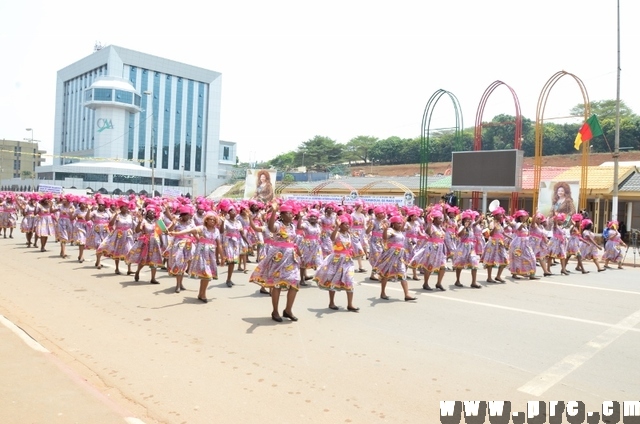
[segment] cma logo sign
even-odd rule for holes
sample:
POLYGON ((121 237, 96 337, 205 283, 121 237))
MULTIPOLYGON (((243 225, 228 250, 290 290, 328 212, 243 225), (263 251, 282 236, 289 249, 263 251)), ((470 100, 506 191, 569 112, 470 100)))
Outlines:
POLYGON ((97 124, 98 132, 101 132, 108 129, 113 129, 112 119, 108 119, 100 118, 97 120, 97 124))

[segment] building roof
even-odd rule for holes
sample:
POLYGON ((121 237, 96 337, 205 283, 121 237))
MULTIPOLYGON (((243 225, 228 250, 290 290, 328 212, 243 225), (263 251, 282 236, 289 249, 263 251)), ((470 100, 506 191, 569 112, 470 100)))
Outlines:
MULTIPOLYGON (((553 180, 557 175, 561 174, 571 168, 568 167, 542 167, 541 172, 541 180, 553 180)), ((534 190, 534 168, 522 168, 522 190, 534 190)))
POLYGON ((90 88, 105 88, 122 90, 132 92, 136 91, 132 84, 127 80, 116 77, 105 76, 97 78, 91 85, 90 88))
MULTIPOLYGON (((587 187, 592 190, 601 191, 608 193, 613 190, 614 172, 614 168, 607 166, 594 166, 588 168, 587 183, 587 187)), ((574 166, 564 172, 557 175, 552 179, 556 181, 581 181, 581 175, 582 171, 581 166, 574 166)), ((622 167, 619 167, 618 177, 618 181, 624 180, 633 173, 636 172, 635 166, 626 166, 622 167)))
POLYGON ((640 173, 637 172, 627 177, 627 179, 620 184, 619 188, 619 192, 629 192, 640 193, 640 173))

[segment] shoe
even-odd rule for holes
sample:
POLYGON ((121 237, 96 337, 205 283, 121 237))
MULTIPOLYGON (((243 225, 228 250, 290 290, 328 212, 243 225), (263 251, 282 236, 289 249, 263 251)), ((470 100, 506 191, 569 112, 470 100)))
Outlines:
POLYGON ((182 286, 180 286, 180 290, 182 291, 186 291, 186 288, 182 286))
POLYGON ((457 282, 455 282, 454 285, 458 287, 465 287, 461 284, 463 283, 457 282))
POLYGON ((230 281, 226 281, 227 288, 228 287, 232 287, 233 285, 234 284, 230 281))
POLYGON ((132 271, 127 271, 127 275, 130 276, 128 275, 132 275, 135 273, 132 271))
POLYGON ((268 290, 267 290, 263 287, 262 287, 259 292, 263 294, 265 294, 269 295, 270 294, 268 290))
POLYGON ((482 286, 477 284, 473 285, 473 284, 469 287, 477 289, 481 289, 482 287, 482 286))
POLYGON ((404 300, 407 301, 414 301, 418 299, 415 297, 405 297, 404 300))
POLYGON ((502 283, 506 283, 507 282, 503 279, 501 278, 497 278, 496 276, 495 281, 502 283))
POLYGON ((443 287, 442 286, 441 284, 436 284, 436 286, 435 287, 440 290, 442 291, 446 291, 447 290, 443 287))
POLYGON ((82 259, 79 259, 79 263, 83 263, 85 261, 84 258, 80 258, 82 259))
POLYGON ((180 288, 175 288, 175 293, 180 293, 180 288))
POLYGON ((134 281, 137 282, 139 281, 139 273, 136 272, 134 277, 134 281))
POLYGON ((357 270, 359 271, 357 272, 364 273, 368 270, 361 268, 357 270))
POLYGON ((607 269, 611 269, 611 267, 607 265, 604 265, 604 268, 607 269))
POLYGON ((538 280, 541 278, 534 275, 531 276, 529 276, 529 280, 538 280))
POLYGON ((548 277, 546 276, 551 276, 554 274, 550 273, 543 273, 543 276, 548 277))
POLYGON ((97 269, 102 269, 103 265, 101 264, 97 266, 97 269))
POLYGON ((121 272, 119 270, 115 270, 115 274, 120 275, 121 275, 121 272))
POLYGON ((347 307, 347 310, 353 312, 357 312, 361 309, 358 307, 347 307))
POLYGON ((204 303, 208 303, 208 299, 206 298, 197 297, 198 300, 204 303))
POLYGON ((339 307, 334 305, 335 306, 331 306, 330 304, 329 309, 335 310, 339 310, 339 307))
POLYGON ((598 269, 598 272, 602 272, 606 270, 605 268, 600 268, 602 269, 598 269))
POLYGON ((426 284, 423 284, 422 288, 424 289, 422 290, 433 291, 433 288, 432 288, 426 284))
POLYGON ((417 281, 421 280, 420 279, 419 277, 412 277, 412 280, 417 281))
POLYGON ((497 281, 493 279, 487 279, 486 282, 489 283, 496 283, 497 281))
POLYGON ((298 318, 293 315, 286 312, 286 310, 283 310, 283 312, 282 316, 291 320, 292 321, 298 321, 298 318))
POLYGON ((625 269, 621 266, 618 266, 617 269, 625 269))
POLYGON ((386 300, 387 300, 390 298, 386 295, 381 295, 380 298, 386 300))
POLYGON ((271 315, 272 320, 278 322, 283 322, 283 318, 277 315, 276 314, 275 316, 273 312, 271 315))
POLYGON ((308 282, 307 284, 304 280, 302 281, 300 281, 300 286, 309 286, 308 282))
POLYGON ((159 282, 155 280, 151 280, 150 283, 151 284, 160 284, 159 282))
POLYGON ((11 239, 13 239, 13 236, 11 235, 8 237, 11 239))
POLYGON ((561 274, 564 275, 570 275, 569 272, 565 271, 561 271, 561 274))
POLYGON ((315 277, 306 276, 305 278, 304 276, 304 281, 308 281, 313 279, 315 277))
POLYGON ((373 276, 369 277, 369 280, 375 281, 379 281, 379 278, 375 277, 376 276, 373 276))

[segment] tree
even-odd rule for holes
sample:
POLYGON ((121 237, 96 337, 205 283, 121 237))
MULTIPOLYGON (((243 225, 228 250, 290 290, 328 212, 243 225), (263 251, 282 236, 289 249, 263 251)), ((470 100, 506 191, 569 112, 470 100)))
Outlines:
POLYGON ((376 137, 369 136, 365 136, 361 135, 354 138, 349 141, 346 145, 344 150, 346 154, 345 156, 347 160, 360 160, 365 163, 370 162, 370 153, 371 149, 375 146, 378 141, 376 137))
POLYGON ((290 151, 280 155, 276 157, 268 162, 269 166, 282 170, 287 171, 293 168, 296 156, 296 151, 290 151))
POLYGON ((343 156, 343 150, 344 146, 327 137, 317 135, 313 138, 302 143, 298 150, 299 150, 298 156, 301 156, 301 152, 304 152, 304 161, 310 169, 318 170, 322 170, 326 169, 328 165, 340 163, 344 161, 343 156))
POLYGON ((33 173, 31 171, 25 170, 21 172, 22 179, 29 179, 33 177, 33 173))
MULTIPOLYGON (((600 101, 596 101, 590 102, 590 110, 592 114, 596 114, 600 120, 611 118, 615 118, 616 114, 616 100, 602 100, 600 101)), ((620 117, 634 117, 636 116, 630 108, 621 99, 620 104, 620 117)), ((570 110, 571 115, 584 116, 584 104, 579 104, 570 110)))

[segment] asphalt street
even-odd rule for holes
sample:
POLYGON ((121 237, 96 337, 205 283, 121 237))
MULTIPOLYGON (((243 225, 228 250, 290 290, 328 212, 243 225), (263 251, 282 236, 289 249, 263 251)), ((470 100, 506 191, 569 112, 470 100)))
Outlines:
POLYGON ((93 251, 82 264, 75 260, 76 248, 69 248, 71 259, 59 258, 57 244, 49 243, 47 253, 25 246, 19 233, 15 239, 0 239, 0 314, 4 317, 0 332, 0 381, 0 423, 225 423, 229 422, 332 423, 439 423, 440 400, 511 400, 513 411, 526 411, 527 401, 584 401, 587 411, 600 411, 602 402, 640 400, 640 369, 637 365, 637 353, 640 349, 640 267, 633 268, 634 252, 630 250, 624 270, 611 269, 598 274, 593 263, 586 263, 589 274, 556 275, 535 281, 506 279, 506 284, 485 284, 486 272, 477 272, 483 289, 470 289, 470 272, 462 272, 464 288, 454 287, 455 275, 449 271, 444 278, 445 292, 423 292, 420 281, 408 281, 419 300, 405 303, 399 283, 389 282, 390 301, 379 299, 379 284, 360 273, 354 297, 359 313, 347 312, 344 292, 335 295, 340 311, 328 309, 328 294, 313 286, 300 289, 293 309, 300 321, 272 322, 270 298, 258 293, 258 286, 248 282, 249 274, 233 273, 234 288, 225 286, 226 270, 209 286, 207 305, 196 300, 198 280, 185 279, 186 292, 174 293, 175 281, 164 272, 158 272, 160 285, 149 285, 149 271, 145 268, 138 283, 131 276, 115 274, 112 260, 105 260, 103 270, 93 268, 93 251))

